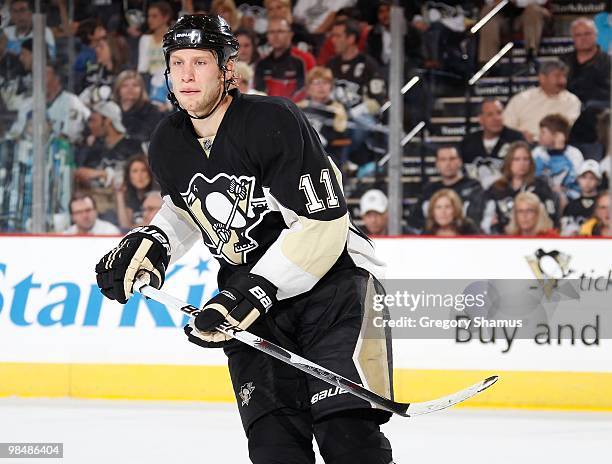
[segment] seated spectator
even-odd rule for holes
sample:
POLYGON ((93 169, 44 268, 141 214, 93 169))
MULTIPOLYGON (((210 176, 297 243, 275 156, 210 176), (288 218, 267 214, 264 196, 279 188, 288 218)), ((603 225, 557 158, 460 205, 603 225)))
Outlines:
POLYGON ((63 232, 67 235, 115 235, 120 233, 119 229, 111 223, 98 218, 98 213, 95 199, 91 196, 85 193, 81 193, 77 192, 71 199, 69 205, 71 219, 73 224, 63 232))
POLYGON ((115 80, 119 73, 125 69, 128 61, 128 53, 127 42, 123 37, 111 34, 108 38, 99 40, 95 45, 96 59, 96 63, 89 67, 82 87, 84 88, 79 97, 85 104, 90 106, 98 102, 110 99, 112 95, 112 90, 115 80))
MULTIPOLYGON (((523 33, 524 47, 527 53, 527 62, 532 61, 537 55, 542 35, 543 27, 546 19, 551 17, 551 13, 544 7, 548 0, 511 0, 511 2, 485 24, 480 31, 478 58, 480 63, 484 63, 490 60, 500 49, 502 31, 508 27, 514 30, 521 28, 523 33)), ((481 18, 485 16, 498 4, 500 0, 486 0, 480 14, 481 18)))
MULTIPOLYGON (((366 47, 371 27, 367 22, 361 21, 361 13, 359 9, 355 7, 347 7, 337 11, 335 17, 335 22, 349 20, 356 21, 360 29, 360 35, 358 43, 359 52, 366 52, 366 47)), ((336 54, 334 43, 330 34, 327 34, 324 41, 318 50, 317 57, 317 64, 326 66, 331 58, 333 58, 336 54)))
POLYGON ((484 205, 483 189, 481 185, 477 180, 464 176, 462 169, 462 162, 460 157, 456 148, 451 146, 444 146, 439 148, 436 153, 436 168, 441 177, 441 181, 429 182, 424 186, 422 197, 417 204, 413 214, 409 219, 410 225, 418 229, 423 229, 429 208, 429 203, 434 194, 438 191, 444 189, 452 189, 458 194, 462 201, 465 216, 471 219, 475 225, 481 223, 484 205))
POLYGON ((142 153, 142 147, 138 141, 130 139, 126 134, 126 130, 121 120, 121 111, 118 105, 110 100, 94 105, 88 124, 91 134, 87 144, 77 158, 78 168, 74 172, 76 184, 84 190, 88 190, 95 199, 98 206, 98 213, 114 220, 115 208, 115 187, 122 183, 122 175, 124 164, 130 156, 142 153))
MULTIPOLYGON (((377 22, 369 32, 368 30, 366 47, 367 53, 375 59, 382 70, 384 75, 388 77, 391 53, 390 11, 392 2, 388 0, 378 1, 377 14, 377 22)), ((404 35, 404 51, 406 58, 406 70, 421 66, 423 62, 423 57, 421 53, 422 42, 420 34, 414 26, 410 23, 406 25, 406 32, 404 35)))
POLYGON ((316 66, 307 74, 307 98, 298 104, 320 136, 322 142, 328 153, 332 155, 337 165, 341 166, 347 159, 343 147, 334 142, 346 140, 347 116, 344 106, 332 98, 333 78, 331 71, 327 68, 316 66))
POLYGON ((131 70, 127 70, 119 74, 115 83, 113 94, 114 100, 119 104, 122 111, 122 123, 126 129, 128 137, 141 142, 148 142, 152 132, 159 122, 163 117, 163 113, 154 105, 149 100, 144 81, 141 75, 135 71, 131 70))
POLYGON ((377 113, 386 96, 386 85, 375 60, 368 55, 359 51, 358 43, 360 31, 358 23, 353 20, 340 20, 333 24, 331 36, 335 49, 336 55, 329 61, 328 66, 331 70, 336 81, 335 97, 351 112, 354 119, 363 114, 373 115, 377 113))
POLYGON ((268 22, 267 38, 272 50, 268 56, 258 62, 255 72, 255 88, 271 96, 279 96, 289 98, 295 102, 299 101, 305 97, 305 80, 307 72, 315 66, 315 59, 310 53, 304 52, 292 46, 292 33, 286 19, 273 19, 268 22))
POLYGON ((264 0, 263 4, 266 10, 268 20, 275 19, 285 19, 289 24, 293 33, 292 40, 293 45, 294 45, 302 50, 307 50, 312 53, 317 48, 317 44, 313 37, 308 31, 304 25, 299 22, 294 21, 293 15, 291 9, 291 0, 264 0))
POLYGON ((254 73, 251 67, 246 63, 241 61, 237 61, 234 67, 234 76, 235 76, 238 88, 242 94, 263 95, 267 95, 263 92, 261 92, 253 88, 253 83, 254 73))
POLYGON ((116 191, 117 211, 119 226, 126 231, 143 224, 144 209, 143 204, 145 199, 145 195, 154 188, 153 176, 147 160, 146 156, 141 154, 131 156, 126 162, 123 177, 123 182, 116 191))
POLYGON ((350 19, 335 21, 330 36, 335 47, 336 55, 328 63, 335 80, 334 99, 343 104, 347 111, 353 126, 350 131, 350 136, 352 143, 349 149, 351 160, 360 166, 372 161, 368 143, 372 143, 374 134, 371 130, 372 126, 376 124, 379 110, 386 97, 386 85, 375 60, 369 56, 359 51, 358 43, 360 31, 359 24, 355 21, 350 19))
POLYGON ((580 188, 580 197, 569 201, 568 205, 564 208, 561 220, 561 235, 566 236, 573 236, 578 234, 583 223, 593 215, 598 189, 601 179, 601 174, 599 164, 594 160, 586 160, 582 164, 578 173, 577 181, 580 188))
POLYGON ((512 211, 516 196, 523 192, 532 192, 540 199, 549 215, 556 223, 558 219, 558 209, 555 197, 546 180, 535 176, 535 163, 527 143, 523 141, 517 141, 511 145, 504 159, 502 170, 502 177, 493 184, 485 193, 486 205, 484 211, 481 227, 487 234, 503 234, 506 227, 511 219, 512 211))
POLYGON ((480 108, 479 121, 482 129, 465 135, 458 148, 464 164, 470 164, 474 173, 473 177, 478 178, 485 189, 489 187, 500 175, 501 167, 503 160, 511 143, 520 140, 525 140, 520 132, 506 127, 503 123, 503 104, 497 99, 484 99, 480 108))
POLYGON ((569 135, 569 123, 565 117, 559 114, 552 114, 543 118, 540 123, 539 144, 534 150, 532 154, 536 164, 536 176, 543 176, 548 178, 552 190, 561 196, 562 208, 567 202, 565 197, 574 198, 579 197, 579 189, 576 180, 577 172, 580 168, 584 160, 582 153, 576 148, 566 143, 569 135))
POLYGON ((293 9, 293 13, 297 22, 303 23, 309 32, 322 38, 323 35, 329 31, 334 22, 336 12, 342 8, 352 6, 353 0, 329 0, 324 3, 320 0, 297 0, 293 9))
POLYGON ((510 222, 506 228, 506 234, 514 236, 544 236, 553 237, 558 235, 556 231, 553 227, 553 223, 548 214, 544 205, 535 193, 527 192, 521 192, 515 198, 512 210, 510 222))
POLYGON ((144 34, 140 37, 138 57, 138 64, 137 71, 146 76, 147 88, 148 93, 152 102, 165 109, 168 105, 167 92, 165 85, 164 73, 166 68, 166 64, 163 53, 162 46, 163 35, 168 31, 170 22, 173 16, 173 11, 171 6, 165 1, 158 1, 150 4, 147 13, 147 23, 149 30, 149 34, 144 34))
POLYGON ((511 128, 522 132, 526 140, 530 143, 536 140, 539 129, 539 123, 546 115, 556 113, 564 115, 572 125, 580 113, 581 103, 577 96, 566 90, 567 78, 567 67, 563 62, 556 60, 546 62, 541 65, 538 76, 539 86, 527 89, 513 96, 504 111, 503 116, 505 125, 511 128))
POLYGON ((608 106, 610 102, 610 57, 597 46, 597 30, 593 20, 582 17, 573 21, 571 25, 571 32, 575 50, 563 57, 569 68, 567 89, 578 97, 585 106, 591 103, 597 103, 602 106, 608 106))
MULTIPOLYGON (((89 68, 95 65, 97 59, 96 56, 95 48, 99 41, 107 38, 107 33, 106 29, 100 22, 98 18, 89 18, 80 22, 77 29, 76 34, 80 42, 80 48, 77 53, 73 67, 74 80, 78 85, 82 85, 89 68)), ((78 93, 84 89, 78 88, 78 93)))
POLYGON ((145 193, 145 198, 142 205, 143 213, 143 225, 149 225, 157 213, 161 208, 163 204, 163 199, 159 190, 153 190, 145 193))
POLYGON ((596 198, 594 213, 593 217, 592 217, 583 224, 580 230, 580 235, 585 236, 612 236, 612 224, 610 220, 610 193, 607 191, 602 191, 596 198))
POLYGON ((24 69, 22 62, 21 55, 18 57, 12 53, 8 53, 6 47, 8 40, 0 28, 0 103, 5 110, 12 111, 17 111, 24 97, 31 95, 32 82, 31 71, 31 65, 29 70, 24 69))
POLYGON ((464 44, 466 20, 465 13, 460 3, 454 0, 443 0, 434 2, 422 2, 421 14, 413 15, 412 26, 422 33, 425 58, 424 68, 441 69, 463 76, 467 74, 470 70, 465 57, 465 48, 464 44))
POLYGON ((363 228, 365 233, 370 236, 379 235, 388 235, 388 200, 386 196, 381 190, 376 189, 372 189, 365 192, 360 199, 360 212, 363 223, 363 228))
POLYGON ((241 20, 241 16, 235 4, 234 0, 213 0, 210 7, 210 13, 215 14, 220 16, 228 23, 230 27, 233 31, 239 29, 241 20))
MULTIPOLYGON (((4 29, 4 33, 8 39, 7 48, 8 52, 18 55, 20 51, 22 43, 27 39, 33 38, 33 14, 29 0, 10 0, 10 12, 11 24, 4 29)), ((48 55, 52 61, 55 60, 56 52, 56 48, 54 35, 49 27, 45 27, 45 41, 47 45, 48 55)))
POLYGON ((47 66, 46 71, 46 98, 48 106, 47 111, 47 116, 51 124, 52 131, 55 135, 65 137, 73 144, 81 141, 83 137, 86 124, 91 112, 79 99, 76 95, 63 89, 61 78, 57 74, 53 66, 47 66))
POLYGON ((449 236, 475 235, 480 232, 477 226, 468 218, 464 216, 462 201, 455 191, 450 189, 444 188, 434 193, 429 201, 425 228, 423 232, 424 235, 449 236))
POLYGON ((258 50, 258 41, 257 34, 252 31, 249 31, 245 29, 239 29, 234 34, 239 44, 239 46, 237 62, 246 63, 254 71, 256 63, 258 62, 260 58, 258 50))

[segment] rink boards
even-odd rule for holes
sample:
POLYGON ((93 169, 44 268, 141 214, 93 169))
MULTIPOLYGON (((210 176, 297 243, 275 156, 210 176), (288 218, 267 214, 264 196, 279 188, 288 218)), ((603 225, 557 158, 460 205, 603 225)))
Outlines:
MULTIPOLYGON (((0 396, 12 396, 196 400, 215 401, 234 401, 223 353, 219 350, 204 350, 185 342, 182 332, 183 315, 169 311, 161 305, 136 298, 124 306, 103 299, 96 287, 93 269, 100 256, 116 243, 117 238, 0 237, 0 396)), ((395 386, 396 398, 404 401, 429 399, 465 386, 492 374, 500 374, 501 380, 495 387, 469 402, 466 406, 612 410, 612 342, 603 338, 596 344, 585 344, 579 339, 572 345, 567 339, 541 346, 530 340, 513 340, 510 350, 502 337, 491 344, 475 340, 461 344, 450 338, 440 340, 394 339, 395 386)), ((534 275, 528 259, 539 249, 549 252, 555 250, 568 257, 574 275, 609 276, 612 271, 612 241, 604 239, 575 240, 561 239, 451 239, 406 238, 376 240, 378 255, 388 263, 387 277, 400 279, 533 279, 534 275)), ((216 292, 215 278, 218 265, 203 248, 197 248, 170 269, 164 290, 197 305, 216 292)))

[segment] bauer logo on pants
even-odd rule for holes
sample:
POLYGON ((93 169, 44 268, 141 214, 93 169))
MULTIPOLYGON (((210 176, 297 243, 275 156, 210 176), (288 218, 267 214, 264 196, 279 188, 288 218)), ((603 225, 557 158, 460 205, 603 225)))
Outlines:
POLYGON ((242 400, 242 406, 248 406, 253 391, 254 391, 255 387, 253 386, 253 382, 249 382, 240 387, 239 394, 239 396, 242 400))
POLYGON ((269 210, 265 198, 253 198, 253 193, 255 186, 255 178, 246 176, 237 177, 221 173, 210 179, 199 173, 191 179, 188 191, 181 194, 200 228, 206 245, 215 257, 223 257, 229 264, 238 265, 246 263, 246 254, 258 247, 258 243, 248 234, 258 224, 269 210))

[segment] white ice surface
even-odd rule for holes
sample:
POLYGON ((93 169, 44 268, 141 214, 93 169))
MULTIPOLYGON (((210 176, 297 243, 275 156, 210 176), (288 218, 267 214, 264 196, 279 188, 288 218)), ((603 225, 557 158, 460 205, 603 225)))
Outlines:
MULTIPOLYGON (((170 464, 181 463, 198 464, 216 463, 249 464, 246 443, 235 405, 198 403, 179 403, 37 399, 0 399, 0 442, 64 442, 64 459, 34 459, 0 460, 0 464, 12 462, 16 464, 38 463, 85 464, 170 464)), ((612 443, 612 414, 453 409, 411 419, 395 417, 383 429, 393 444, 395 461, 399 464, 418 463, 466 463, 525 464, 551 462, 557 464, 583 462, 593 463, 608 462, 612 443)))

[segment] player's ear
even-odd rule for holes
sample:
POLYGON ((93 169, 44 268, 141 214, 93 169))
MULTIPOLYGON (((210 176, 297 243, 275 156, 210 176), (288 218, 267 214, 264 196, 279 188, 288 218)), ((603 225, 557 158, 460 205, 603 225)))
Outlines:
POLYGON ((225 77, 226 81, 230 81, 234 79, 235 77, 235 60, 230 58, 225 66, 224 73, 225 71, 225 77))

